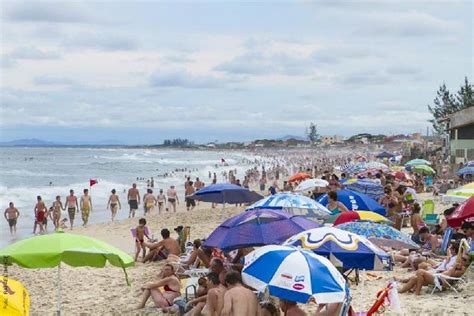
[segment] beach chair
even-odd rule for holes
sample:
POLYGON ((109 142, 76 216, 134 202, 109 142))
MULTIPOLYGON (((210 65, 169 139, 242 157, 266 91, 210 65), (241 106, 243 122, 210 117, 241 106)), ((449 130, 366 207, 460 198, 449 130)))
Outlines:
POLYGON ((458 277, 452 277, 437 273, 438 274, 434 274, 435 278, 435 284, 432 290, 431 294, 432 296, 437 289, 440 292, 444 291, 443 290, 443 285, 445 285, 456 293, 458 293, 458 290, 453 286, 457 283, 466 283, 466 282, 462 277, 456 278, 458 277))
POLYGON ((422 209, 422 213, 424 217, 429 214, 434 214, 435 206, 434 201, 432 200, 426 200, 423 202, 422 209))
POLYGON ((448 227, 445 231, 442 241, 440 249, 440 254, 442 255, 446 255, 452 237, 454 232, 454 229, 450 227, 448 227))
MULTIPOLYGON (((190 242, 190 233, 191 227, 189 226, 185 226, 181 232, 179 238, 181 250, 182 253, 186 253, 187 247, 188 242, 190 242)), ((192 251, 192 247, 191 245, 191 249, 192 251)))

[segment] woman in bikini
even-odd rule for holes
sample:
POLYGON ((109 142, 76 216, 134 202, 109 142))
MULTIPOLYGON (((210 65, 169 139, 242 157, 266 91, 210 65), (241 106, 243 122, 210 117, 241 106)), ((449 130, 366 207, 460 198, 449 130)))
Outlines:
POLYGON ((180 294, 181 284, 179 278, 175 274, 174 267, 170 264, 166 264, 160 274, 161 278, 159 281, 155 282, 146 283, 142 288, 143 294, 140 304, 138 305, 138 309, 141 309, 145 307, 147 301, 151 297, 156 307, 162 309, 166 309, 172 306, 174 300, 182 294, 180 294), (160 287, 163 287, 163 291, 160 290, 160 287))
POLYGON ((60 199, 60 196, 56 196, 56 200, 53 202, 52 209, 53 207, 52 216, 52 220, 56 230, 60 227, 61 211, 61 210, 65 210, 65 209, 60 199))
POLYGON ((342 203, 337 200, 337 194, 335 191, 332 191, 328 192, 328 203, 327 207, 332 213, 332 215, 336 215, 339 214, 343 212, 347 212, 348 210, 346 206, 342 203))
POLYGON ((110 209, 112 214, 112 221, 114 221, 117 211, 117 205, 120 210, 121 208, 121 204, 118 196, 115 189, 112 189, 111 194, 108 201, 107 209, 110 209))

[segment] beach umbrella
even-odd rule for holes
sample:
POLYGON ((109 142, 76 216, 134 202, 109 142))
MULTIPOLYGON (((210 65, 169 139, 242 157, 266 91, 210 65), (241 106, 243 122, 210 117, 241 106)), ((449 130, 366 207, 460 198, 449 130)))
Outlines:
POLYGON ((311 299, 315 300, 317 304, 336 303, 343 302, 349 297, 346 291, 346 283, 343 277, 329 260, 310 251, 288 246, 279 246, 273 245, 260 248, 252 252, 245 257, 242 275, 244 283, 260 292, 267 291, 271 295, 285 300, 307 304, 311 299))
POLYGON ((382 152, 375 157, 381 159, 386 158, 390 158, 395 156, 394 154, 386 151, 384 151, 382 152))
POLYGON ((336 228, 348 231, 367 238, 379 247, 390 247, 396 249, 417 249, 420 247, 411 240, 409 236, 397 230, 390 226, 383 224, 364 221, 360 221, 358 222, 350 222, 337 225, 336 228))
POLYGON ((308 174, 303 172, 300 172, 295 174, 290 177, 289 176, 288 182, 292 182, 299 181, 311 178, 311 175, 308 174))
POLYGON ((332 213, 326 207, 312 199, 302 195, 287 193, 277 193, 277 194, 269 196, 253 204, 246 209, 248 210, 261 208, 266 209, 271 209, 282 210, 294 215, 301 215, 307 218, 320 219, 326 218, 332 213))
POLYGON ((228 219, 214 230, 204 242, 204 246, 221 249, 226 251, 236 249, 273 244, 280 244, 291 236, 302 231, 312 228, 320 227, 319 223, 305 219, 304 217, 292 215, 279 210, 265 209, 255 209, 246 211, 228 219))
POLYGON ((5 278, 2 280, 0 280, 0 295, 1 305, 0 309, 1 315, 6 315, 15 316, 13 315, 24 316, 29 315, 30 305, 30 299, 29 294, 26 288, 19 281, 9 278, 5 278))
POLYGON ((415 172, 422 173, 420 174, 432 175, 436 173, 430 166, 424 165, 416 165, 412 167, 411 170, 415 172))
POLYGON ((316 188, 319 187, 327 187, 329 184, 329 182, 325 180, 321 179, 307 179, 299 184, 295 189, 294 191, 299 192, 304 192, 311 191, 316 188))
POLYGON ((406 173, 407 172, 400 171, 396 171, 391 173, 390 174, 390 175, 399 180, 405 181, 408 180, 412 180, 411 176, 406 173))
POLYGON ((255 192, 234 184, 226 183, 221 183, 219 184, 213 184, 205 187, 197 191, 192 195, 187 197, 189 198, 205 202, 209 202, 223 204, 222 211, 222 218, 224 218, 225 210, 225 204, 228 203, 232 204, 243 203, 252 203, 264 197, 255 192))
POLYGON ((333 224, 335 226, 343 223, 355 221, 363 221, 382 222, 391 223, 391 221, 385 217, 378 214, 374 212, 366 211, 351 211, 349 212, 344 212, 340 214, 339 215, 336 219, 333 224))
POLYGON ((448 216, 446 217, 448 225, 452 227, 457 228, 461 226, 464 221, 469 222, 474 222, 474 196, 472 196, 456 208, 454 212, 448 216))
POLYGON ((58 302, 57 311, 60 312, 61 308, 61 293, 60 268, 62 262, 68 265, 75 267, 87 266, 92 267, 104 267, 107 262, 114 266, 122 268, 128 284, 128 279, 125 268, 135 265, 133 258, 124 252, 106 243, 90 237, 62 232, 58 232, 51 234, 32 237, 14 243, 0 250, 0 261, 7 265, 16 264, 25 268, 49 268, 58 267, 58 302))
POLYGON ((414 159, 409 161, 405 164, 408 165, 413 165, 411 166, 420 165, 431 165, 431 162, 428 161, 423 159, 414 159))
POLYGON ((458 176, 471 175, 473 175, 474 173, 474 166, 465 166, 462 168, 455 172, 458 176))
POLYGON ((465 185, 454 190, 448 190, 446 194, 446 195, 443 196, 443 202, 463 202, 465 201, 472 196, 474 196, 474 182, 465 185))
POLYGON ((368 161, 370 162, 366 162, 364 165, 366 169, 374 169, 386 171, 390 169, 389 168, 386 164, 376 161, 368 161))
POLYGON ((337 267, 342 267, 346 269, 383 270, 390 264, 390 255, 376 246, 366 238, 350 232, 331 227, 321 227, 302 232, 289 238, 283 245, 302 247, 327 258, 337 267))
MULTIPOLYGON (((342 189, 337 191, 338 201, 342 203, 350 210, 356 211, 361 210, 371 211, 379 214, 385 216, 386 212, 385 208, 378 203, 371 197, 365 194, 348 190, 342 189)), ((327 206, 328 202, 328 195, 324 193, 317 201, 323 205, 327 206)))
POLYGON ((379 183, 376 182, 369 179, 360 179, 356 181, 346 185, 346 189, 356 192, 362 193, 367 195, 374 199, 375 200, 379 200, 384 194, 384 190, 383 186, 379 183))

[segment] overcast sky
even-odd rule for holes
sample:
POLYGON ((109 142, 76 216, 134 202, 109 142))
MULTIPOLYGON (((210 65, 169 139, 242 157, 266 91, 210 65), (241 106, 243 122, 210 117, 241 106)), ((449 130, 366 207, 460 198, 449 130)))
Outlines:
POLYGON ((323 135, 341 134, 345 136, 361 132, 381 133, 426 132, 430 115, 426 107, 433 99, 438 86, 444 82, 455 92, 465 76, 473 80, 473 1, 349 1, 327 0, 323 1, 143 1, 60 1, 40 2, 2 1, 1 26, 1 117, 0 140, 35 137, 55 141, 84 141, 114 139, 129 143, 160 143, 164 138, 186 137, 199 142, 211 140, 244 140, 287 135, 302 135, 309 122, 315 122, 323 135))

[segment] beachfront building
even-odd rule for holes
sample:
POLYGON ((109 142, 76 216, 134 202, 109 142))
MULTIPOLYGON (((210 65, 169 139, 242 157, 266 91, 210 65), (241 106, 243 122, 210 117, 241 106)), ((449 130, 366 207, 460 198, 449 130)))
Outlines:
POLYGON ((322 136, 320 140, 323 145, 330 145, 334 144, 343 143, 344 141, 344 137, 340 135, 335 135, 331 136, 322 136))
POLYGON ((466 162, 474 159, 474 107, 469 107, 454 113, 449 116, 448 127, 448 147, 450 151, 451 162, 457 164, 461 162, 466 162))

